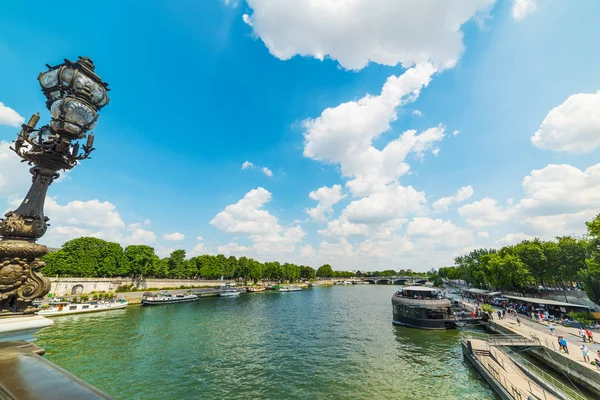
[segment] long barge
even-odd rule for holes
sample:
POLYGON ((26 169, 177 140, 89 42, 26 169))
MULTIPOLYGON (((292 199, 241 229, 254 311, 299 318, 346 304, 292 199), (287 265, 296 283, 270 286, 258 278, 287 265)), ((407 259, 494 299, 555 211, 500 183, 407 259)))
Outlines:
POLYGON ((486 317, 472 316, 471 312, 456 306, 448 299, 441 296, 441 291, 435 288, 420 286, 408 286, 399 290, 392 296, 393 316, 393 324, 417 328, 438 330, 445 329, 451 329, 466 325, 475 325, 486 321, 486 317))

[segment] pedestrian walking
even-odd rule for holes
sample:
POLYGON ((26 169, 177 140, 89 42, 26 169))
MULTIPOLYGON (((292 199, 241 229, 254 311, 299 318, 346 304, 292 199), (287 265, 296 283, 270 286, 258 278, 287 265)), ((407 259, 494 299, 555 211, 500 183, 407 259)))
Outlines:
POLYGON ((594 343, 593 336, 593 334, 589 328, 585 331, 589 343, 594 343))
POLYGON ((506 316, 506 310, 502 310, 502 318, 504 319, 506 316))
POLYGON ((497 311, 498 319, 502 319, 502 315, 500 310, 497 311))
POLYGON ((558 340, 559 350, 565 350, 563 349, 562 340, 562 336, 558 336, 558 340))
POLYGON ((550 331, 550 334, 554 336, 554 329, 555 329, 553 325, 551 324, 553 323, 548 322, 548 327, 550 331))
POLYGON ((519 326, 521 326, 521 321, 519 317, 517 315, 516 320, 519 326))
POLYGON ((586 337, 587 337, 585 332, 583 328, 581 327, 579 330, 579 335, 582 339, 584 343, 585 342, 587 341, 586 337))
POLYGON ((531 315, 532 322, 533 321, 535 322, 536 317, 535 319, 535 314, 532 310, 531 315))
POLYGON ((585 363, 586 362, 590 362, 589 355, 589 349, 584 345, 586 344, 582 344, 580 350, 581 348, 582 355, 585 363))
POLYGON ((564 351, 565 351, 566 354, 569 354, 568 348, 568 344, 566 340, 566 338, 565 340, 563 336, 561 339, 561 343, 564 351))

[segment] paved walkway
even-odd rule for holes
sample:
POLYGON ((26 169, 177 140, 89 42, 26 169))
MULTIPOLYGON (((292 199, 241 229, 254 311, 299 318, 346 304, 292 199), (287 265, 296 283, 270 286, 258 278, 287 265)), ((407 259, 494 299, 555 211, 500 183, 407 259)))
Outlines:
MULTIPOLYGON (((507 315, 506 318, 499 320, 494 314, 494 322, 500 325, 524 336, 529 337, 533 336, 539 338, 542 345, 551 350, 560 352, 564 356, 587 367, 600 373, 599 369, 587 362, 584 362, 580 347, 583 342, 578 335, 578 329, 574 328, 564 327, 562 325, 554 324, 555 330, 554 335, 550 334, 547 324, 542 324, 531 320, 520 314, 521 326, 519 326, 514 315, 507 315), (569 354, 559 351, 558 342, 558 336, 563 336, 567 342, 568 346, 569 354)), ((597 352, 600 348, 600 344, 596 343, 584 343, 589 350, 589 356, 591 361, 598 357, 597 352)), ((600 335, 600 332, 595 331, 596 336, 600 335)), ((598 336, 594 339, 598 341, 598 336)))

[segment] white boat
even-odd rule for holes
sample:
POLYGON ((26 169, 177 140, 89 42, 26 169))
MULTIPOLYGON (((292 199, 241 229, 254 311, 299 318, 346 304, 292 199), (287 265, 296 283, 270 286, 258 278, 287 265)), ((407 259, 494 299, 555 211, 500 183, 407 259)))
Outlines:
POLYGON ((176 303, 189 302, 199 300, 200 296, 193 294, 189 293, 185 294, 179 294, 173 295, 166 291, 162 291, 157 294, 145 293, 142 299, 142 305, 150 305, 171 304, 176 303))
POLYGON ((240 292, 234 289, 227 289, 219 293, 219 295, 222 297, 228 297, 239 296, 240 294, 240 292))
POLYGON ((55 302, 43 307, 35 314, 47 316, 55 316, 75 314, 95 312, 108 311, 118 309, 124 309, 129 303, 125 300, 98 301, 83 303, 59 302, 55 302))
POLYGON ((284 286, 279 289, 279 292, 289 292, 302 291, 302 288, 301 288, 297 286, 284 286))

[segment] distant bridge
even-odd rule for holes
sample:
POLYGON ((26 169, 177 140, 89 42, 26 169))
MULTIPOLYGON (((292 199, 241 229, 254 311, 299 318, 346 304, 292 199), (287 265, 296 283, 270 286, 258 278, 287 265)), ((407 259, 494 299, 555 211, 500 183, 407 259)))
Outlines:
POLYGON ((397 285, 414 284, 424 284, 427 282, 427 278, 415 276, 414 277, 402 276, 384 276, 380 277, 367 277, 362 280, 371 284, 385 284, 389 285, 393 284, 397 285))

